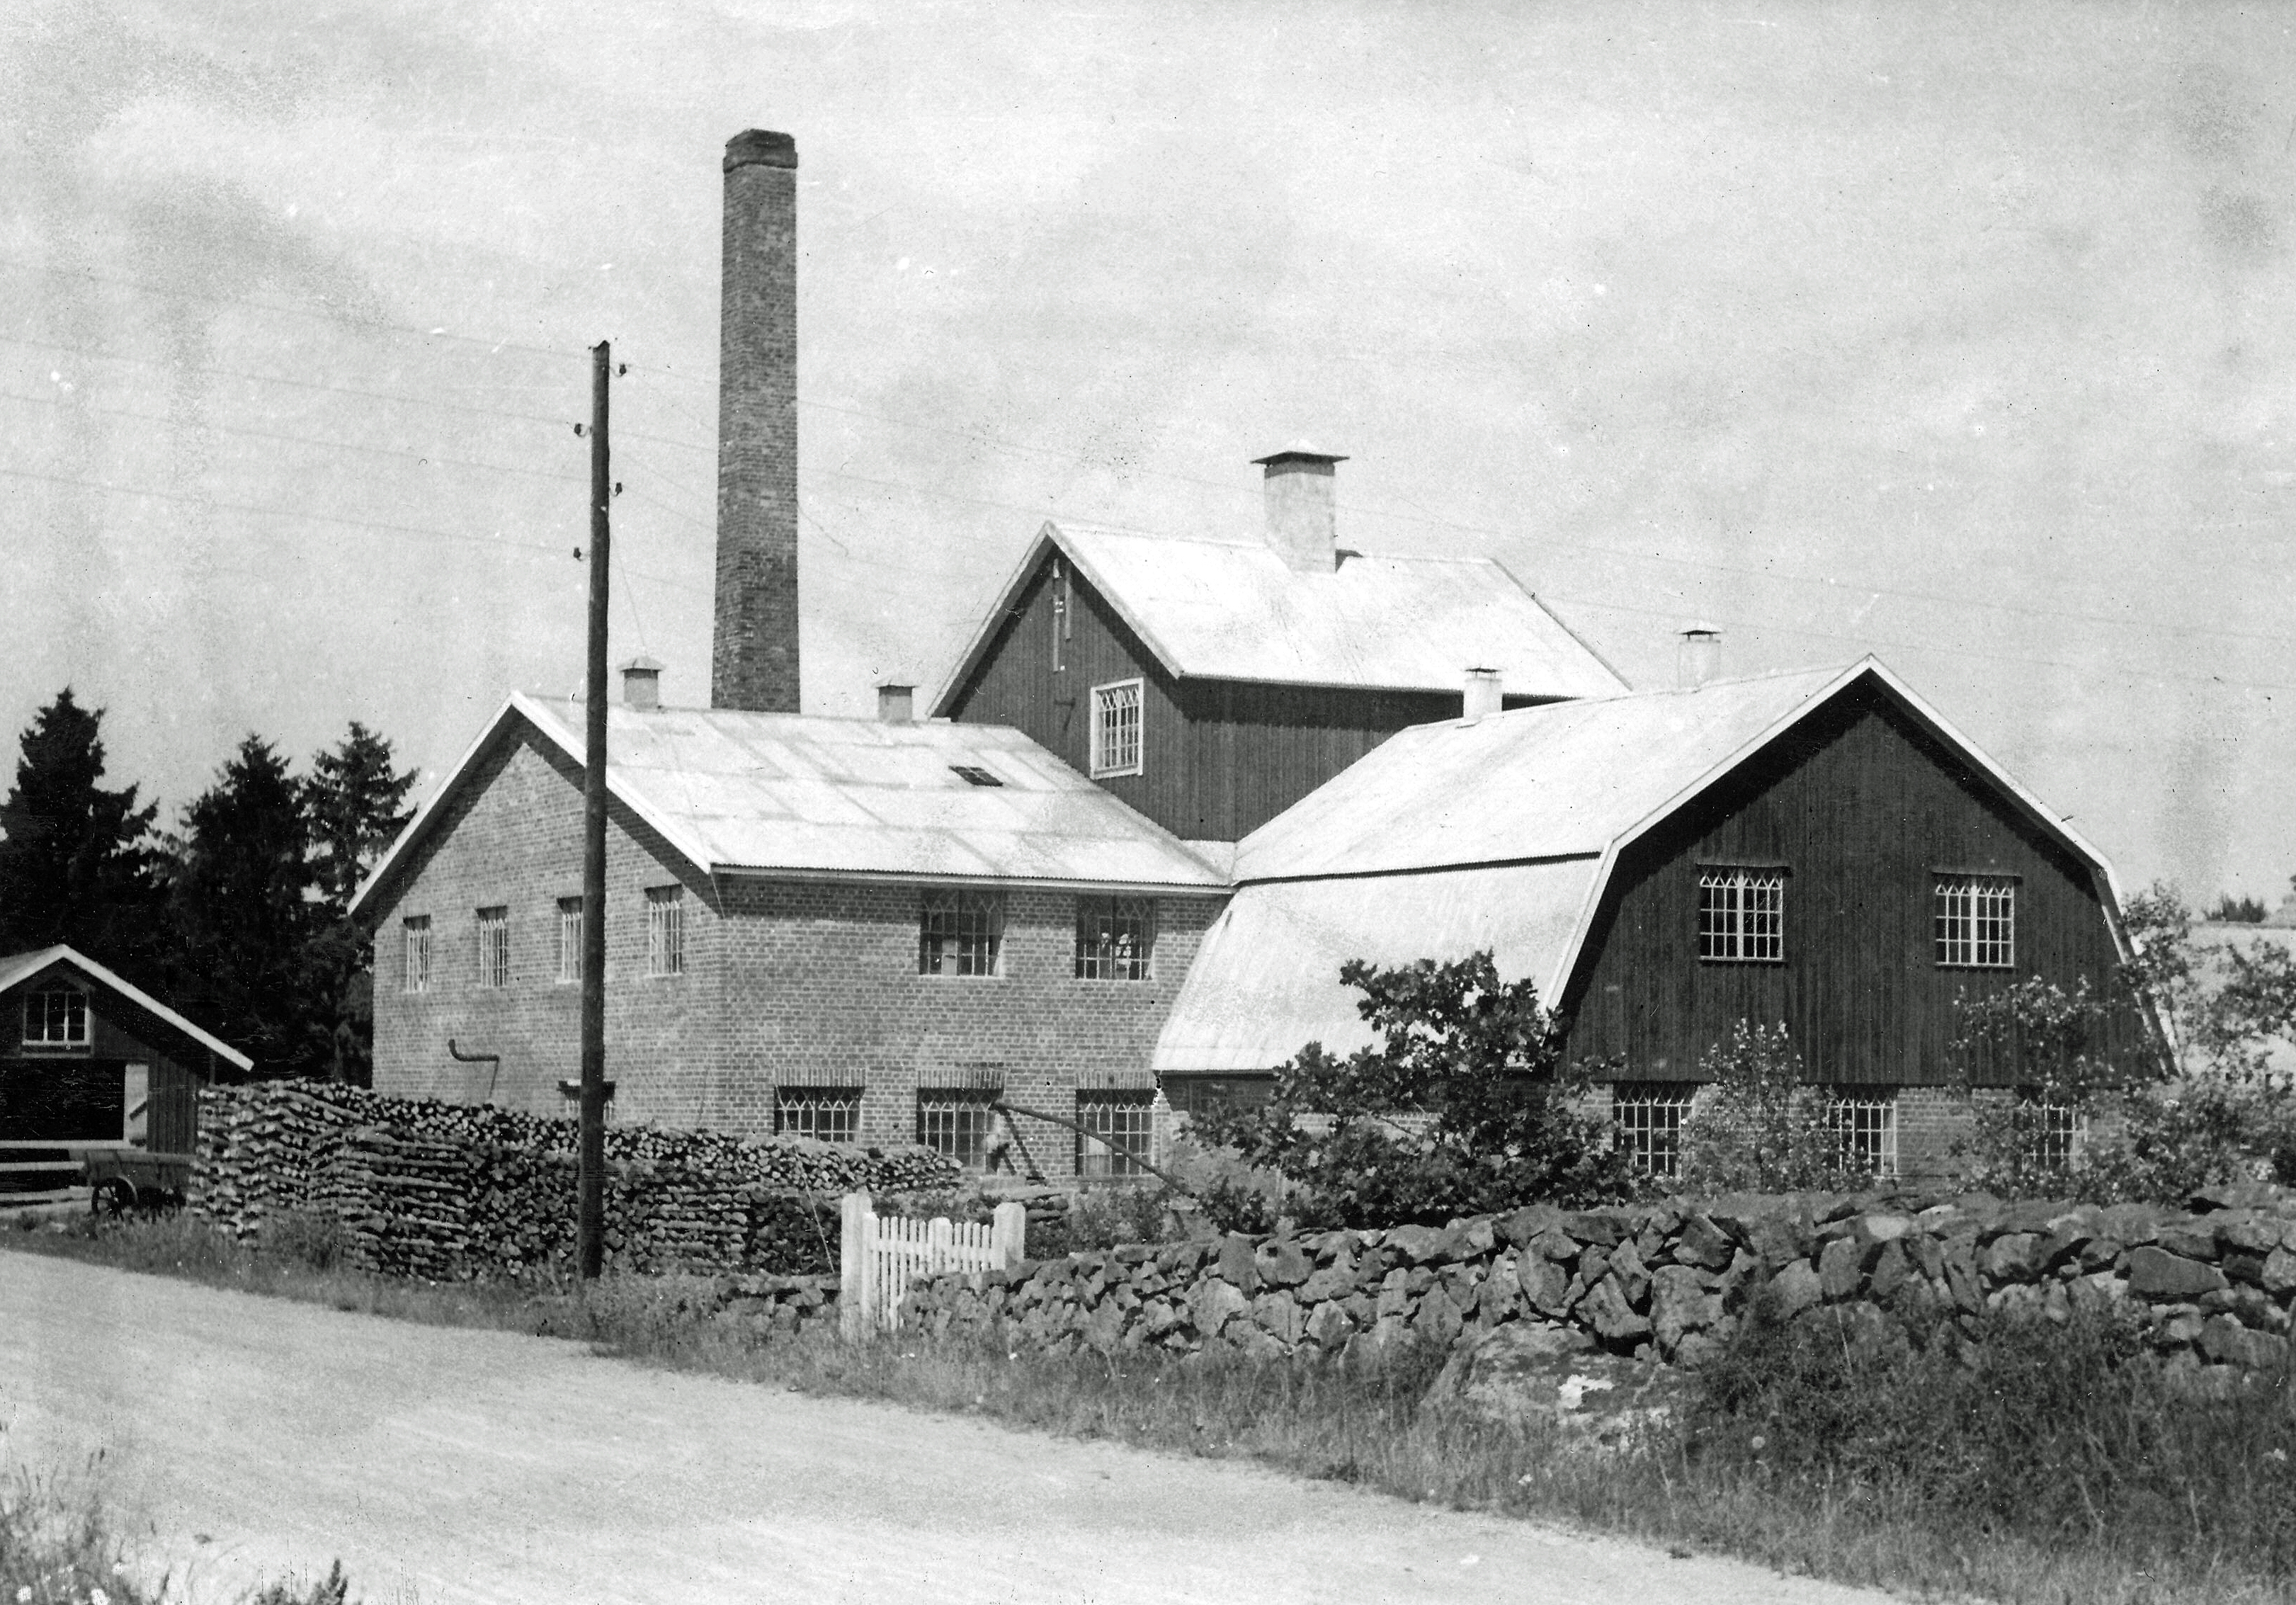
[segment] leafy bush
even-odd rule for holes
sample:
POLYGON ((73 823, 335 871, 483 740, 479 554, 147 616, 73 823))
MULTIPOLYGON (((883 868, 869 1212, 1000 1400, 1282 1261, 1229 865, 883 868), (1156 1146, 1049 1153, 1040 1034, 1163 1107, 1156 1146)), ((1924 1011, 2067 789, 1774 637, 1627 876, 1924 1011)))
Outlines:
POLYGON ((1259 1108, 1215 1107, 1195 1116, 1198 1140, 1232 1148, 1247 1165, 1275 1172, 1285 1184, 1283 1209, 1307 1225, 1382 1226, 1505 1211, 1535 1200, 1580 1206, 1621 1198, 1634 1187, 1624 1156, 1611 1151, 1603 1125, 1576 1111, 1587 1078, 1565 1067, 1562 1025, 1540 1003, 1530 980, 1501 983, 1487 950, 1461 961, 1379 970, 1358 959, 1342 965, 1341 980, 1365 993, 1357 1008, 1384 1040, 1341 1061, 1313 1042, 1275 1074, 1273 1096, 1259 1108))
POLYGON ((1160 1243, 1171 1236, 1173 1192, 1167 1186, 1099 1186, 1083 1189, 1075 1197, 1067 1214, 1067 1251, 1102 1250, 1123 1244, 1160 1243))
POLYGON ((1831 1190, 1856 1190, 1873 1182, 1874 1167, 1855 1163, 1827 1091, 1805 1084, 1801 1062, 1784 1026, 1760 1027, 1741 1020, 1728 1042, 1710 1049, 1701 1062, 1700 1077, 1710 1084, 1683 1121, 1680 1137, 1680 1184, 1690 1192, 1831 1190))

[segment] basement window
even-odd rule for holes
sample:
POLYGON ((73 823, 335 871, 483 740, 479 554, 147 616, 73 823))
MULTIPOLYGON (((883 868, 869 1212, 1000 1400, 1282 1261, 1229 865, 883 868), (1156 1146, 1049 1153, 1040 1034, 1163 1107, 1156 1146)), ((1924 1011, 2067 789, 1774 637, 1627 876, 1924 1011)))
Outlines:
POLYGON ((2017 1125, 2030 1157, 2038 1165, 2057 1169, 2068 1168, 2080 1158, 2087 1138, 2087 1119, 2078 1107, 2051 1100, 2046 1089, 2023 1086, 2017 1090, 2017 1125))
POLYGON ((29 1049, 66 1049, 87 1047, 91 1041, 86 994, 74 988, 57 987, 25 993, 22 1044, 29 1049))
POLYGON ((477 910, 477 983, 481 988, 500 989, 509 983, 509 936, 506 907, 497 906, 477 910))
POLYGON ((1885 1180, 1897 1177, 1898 1166, 1896 1099, 1894 1093, 1882 1096, 1831 1096, 1826 1102, 1824 1119, 1840 1145, 1841 1162, 1846 1170, 1867 1173, 1885 1180))
POLYGON ((1093 687, 1091 697, 1090 728, 1090 775, 1095 779, 1143 773, 1143 716, 1144 680, 1135 679, 1093 687))
POLYGON ((1623 1081, 1613 1083, 1611 1115, 1615 1143, 1636 1172, 1669 1181, 1680 1175, 1682 1124, 1692 1109, 1695 1087, 1691 1083, 1623 1081))
POLYGON ((1121 897, 1083 897, 1078 899, 1074 966, 1075 979, 1142 981, 1149 979, 1153 937, 1154 904, 1150 899, 1121 897))
POLYGON ((920 922, 919 969, 920 975, 954 976, 995 976, 998 972, 1004 912, 1004 898, 998 893, 929 892, 922 898, 920 922))
POLYGON ((1699 873, 1698 936, 1700 959, 1711 962, 1783 962, 1783 898, 1785 877, 1784 869, 1708 866, 1699 873))
POLYGON ((1105 1180, 1134 1177, 1147 1173, 1142 1162, 1151 1150, 1153 1093, 1148 1091, 1078 1091, 1076 1096, 1076 1120, 1080 1129, 1075 1143, 1075 1171, 1079 1180, 1105 1180))
POLYGON ((859 1087, 777 1087, 775 1096, 775 1132, 829 1142, 850 1144, 857 1140, 863 1090, 859 1087))
POLYGON ((972 786, 986 787, 1001 787, 1004 783, 991 771, 977 766, 964 765, 949 765, 950 770, 972 786))
POLYGON ((2006 968, 2014 967, 2014 910, 2016 885, 2014 877, 1941 874, 1935 877, 1933 902, 1936 962, 1940 967, 2006 968))
POLYGON ((648 921, 648 975, 652 976, 674 976, 684 972, 684 887, 674 885, 646 889, 648 921))
POLYGON ((420 993, 430 990, 432 972, 431 923, 430 915, 407 917, 403 920, 404 952, 402 991, 410 993, 420 993))

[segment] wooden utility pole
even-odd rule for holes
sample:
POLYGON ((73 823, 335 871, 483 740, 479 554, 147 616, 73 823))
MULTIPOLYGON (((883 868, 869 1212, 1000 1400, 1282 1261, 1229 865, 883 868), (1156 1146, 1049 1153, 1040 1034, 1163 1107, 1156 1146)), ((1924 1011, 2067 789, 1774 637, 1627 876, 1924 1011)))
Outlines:
POLYGON ((607 818, 608 622, 611 483, 608 434, 611 342, 602 342, 594 348, 594 397, 590 431, 592 467, 587 643, 581 974, 577 1240, 578 1273, 584 1280, 595 1279, 602 1270, 603 1244, 603 1121, 606 1095, 604 1035, 605 929, 606 926, 605 844, 607 818))

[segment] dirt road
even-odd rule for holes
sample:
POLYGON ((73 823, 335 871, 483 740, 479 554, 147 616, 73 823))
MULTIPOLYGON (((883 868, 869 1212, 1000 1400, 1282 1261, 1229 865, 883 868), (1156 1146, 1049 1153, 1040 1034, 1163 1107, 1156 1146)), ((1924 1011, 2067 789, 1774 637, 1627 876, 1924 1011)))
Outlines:
POLYGON ((0 1453, 27 1466, 79 1461, 101 1447, 111 1490, 162 1554, 193 1558, 195 1598, 226 1599, 255 1576, 283 1567, 321 1570, 340 1555, 367 1601, 1284 1601, 1733 1602, 1805 1605, 1882 1598, 1715 1560, 1685 1560, 1496 1519, 1441 1511, 1234 1465, 1027 1436, 990 1425, 644 1370, 559 1340, 425 1328, 0 1251, 0 1453))

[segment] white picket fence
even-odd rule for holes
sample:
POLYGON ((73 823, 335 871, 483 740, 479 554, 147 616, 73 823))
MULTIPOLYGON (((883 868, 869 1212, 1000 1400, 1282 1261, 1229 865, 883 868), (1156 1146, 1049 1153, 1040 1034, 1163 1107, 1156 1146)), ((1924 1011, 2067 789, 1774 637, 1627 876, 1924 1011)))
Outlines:
POLYGON ((896 1330, 900 1303, 913 1280, 949 1272, 978 1272, 1011 1267, 1024 1256, 1027 1212, 1017 1200, 996 1206, 991 1224, 956 1223, 943 1216, 928 1221, 877 1215, 868 1192, 844 1195, 841 1213, 840 1320, 841 1331, 849 1338, 872 1329, 896 1330))

